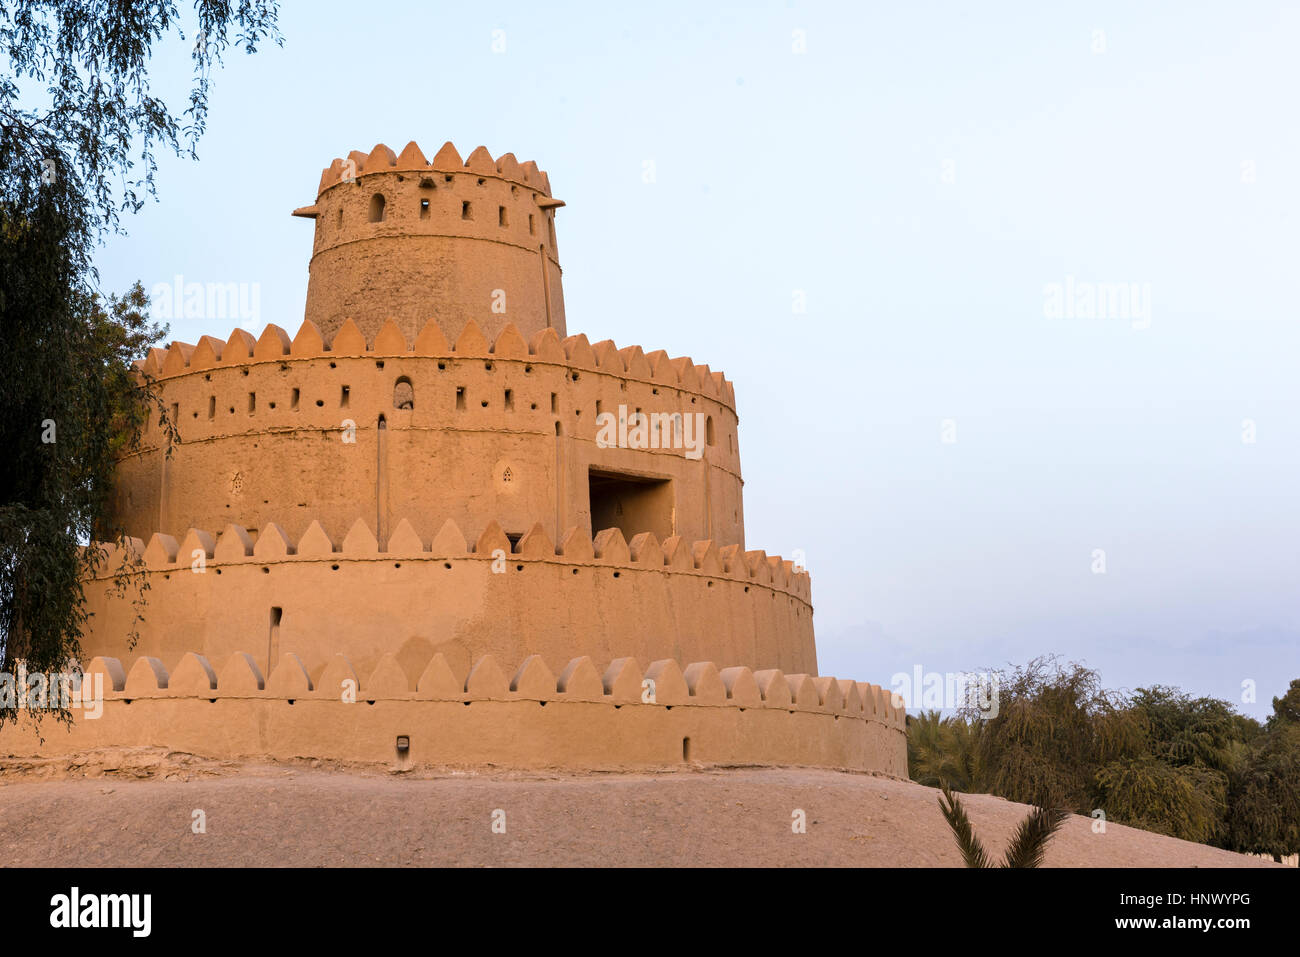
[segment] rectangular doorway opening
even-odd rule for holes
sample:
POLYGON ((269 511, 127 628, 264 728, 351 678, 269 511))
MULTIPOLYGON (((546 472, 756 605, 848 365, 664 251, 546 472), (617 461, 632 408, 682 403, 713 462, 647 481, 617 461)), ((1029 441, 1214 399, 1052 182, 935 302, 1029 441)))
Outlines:
POLYGON ((640 532, 652 532, 660 542, 674 534, 673 512, 674 508, 672 480, 632 474, 591 469, 589 473, 589 499, 593 534, 611 527, 618 527, 627 541, 640 532))

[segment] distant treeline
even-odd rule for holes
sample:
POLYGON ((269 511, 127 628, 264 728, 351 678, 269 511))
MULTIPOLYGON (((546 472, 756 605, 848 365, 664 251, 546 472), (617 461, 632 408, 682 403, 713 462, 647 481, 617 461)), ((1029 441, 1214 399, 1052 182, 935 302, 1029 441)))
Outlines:
POLYGON ((1129 694, 1103 689, 1096 672, 1076 663, 1064 666, 1049 656, 999 675, 1000 695, 995 717, 985 717, 973 706, 944 719, 936 710, 908 717, 909 776, 919 783, 969 793, 991 793, 1022 803, 1063 807, 1104 820, 1240 852, 1268 854, 1277 859, 1300 851, 1300 679, 1293 680, 1284 696, 1273 699, 1273 712, 1263 724, 1237 712, 1229 702, 1208 697, 1194 698, 1173 687, 1155 686, 1129 694))

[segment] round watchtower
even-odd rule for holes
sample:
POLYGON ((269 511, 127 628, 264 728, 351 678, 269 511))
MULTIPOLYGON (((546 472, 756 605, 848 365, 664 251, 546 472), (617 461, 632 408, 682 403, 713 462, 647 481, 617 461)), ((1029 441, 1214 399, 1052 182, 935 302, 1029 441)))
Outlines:
POLYGON ((413 141, 398 155, 380 143, 368 155, 355 151, 324 169, 315 204, 294 211, 294 215, 316 220, 305 315, 329 342, 350 317, 370 344, 390 317, 409 341, 414 341, 429 319, 435 319, 448 341, 454 342, 471 319, 491 340, 511 322, 525 338, 551 327, 562 340, 566 335, 561 277, 555 237, 555 210, 564 204, 551 196, 548 177, 531 161, 521 164, 508 152, 496 160, 481 145, 464 160, 448 141, 430 163, 413 141))

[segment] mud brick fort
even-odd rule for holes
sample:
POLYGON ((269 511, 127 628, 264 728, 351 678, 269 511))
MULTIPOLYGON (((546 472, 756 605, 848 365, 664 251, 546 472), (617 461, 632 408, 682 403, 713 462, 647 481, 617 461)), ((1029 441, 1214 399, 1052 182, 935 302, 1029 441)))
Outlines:
MULTIPOLYGON (((118 467, 115 512, 132 537, 86 584, 90 622, 84 644, 86 674, 103 677, 104 716, 47 732, 40 754, 114 745, 160 746, 212 756, 314 757, 418 765, 633 767, 696 762, 825 766, 907 775, 903 713, 880 686, 817 675, 809 576, 790 561, 746 547, 735 393, 725 376, 688 358, 568 334, 556 237, 557 200, 539 167, 477 148, 464 160, 449 142, 429 161, 412 142, 399 155, 383 145, 333 161, 321 177, 316 201, 293 212, 315 223, 305 319, 293 336, 277 325, 152 351, 139 370, 155 379, 182 439, 169 456, 157 421, 118 467), (129 551, 148 568, 144 621, 112 584, 129 551), (597 442, 604 413, 649 426, 649 442, 597 442), (698 455, 687 455, 675 433, 699 423, 698 455)), ((13 727, 0 734, 0 751, 34 749, 36 739, 13 727)))

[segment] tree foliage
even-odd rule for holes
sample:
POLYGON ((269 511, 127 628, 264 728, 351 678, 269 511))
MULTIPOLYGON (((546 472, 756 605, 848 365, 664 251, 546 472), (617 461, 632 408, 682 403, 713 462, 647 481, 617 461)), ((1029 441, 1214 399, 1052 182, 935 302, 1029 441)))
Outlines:
MULTIPOLYGON (((272 0, 196 0, 188 18, 171 2, 81 0, 0 2, 0 42, 7 60, 0 72, 0 395, 5 411, 0 430, 7 461, 0 480, 0 668, 13 675, 21 658, 29 671, 56 671, 77 654, 85 618, 80 580, 103 561, 103 552, 83 547, 93 536, 113 541, 122 531, 105 524, 114 458, 134 447, 152 405, 174 437, 150 381, 137 376, 131 363, 164 334, 146 319, 147 300, 139 284, 119 299, 98 294, 93 252, 106 233, 120 228, 120 213, 136 211, 155 188, 157 149, 192 154, 206 122, 210 72, 233 42, 251 53, 265 38, 279 42, 272 0), (185 109, 176 113, 150 88, 149 67, 156 46, 177 41, 191 44, 194 72, 185 109)), ((0 722, 12 715, 0 708, 0 722)))
POLYGON ((1264 727, 1220 699, 1192 697, 1167 685, 1139 689, 1130 696, 1103 689, 1096 673, 1076 663, 1064 666, 1049 656, 1001 676, 997 716, 986 717, 973 706, 946 718, 933 710, 908 719, 909 774, 921 784, 996 794, 1023 803, 1065 807, 1083 815, 1101 809, 1109 821, 1243 852, 1285 855, 1300 852, 1300 679, 1292 682, 1286 694, 1273 700, 1273 714, 1264 727))

